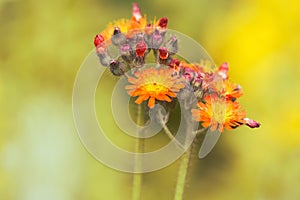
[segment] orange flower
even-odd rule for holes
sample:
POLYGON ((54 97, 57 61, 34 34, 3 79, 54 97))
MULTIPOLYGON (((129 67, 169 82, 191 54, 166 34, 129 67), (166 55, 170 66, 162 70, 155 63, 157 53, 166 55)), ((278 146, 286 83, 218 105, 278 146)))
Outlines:
POLYGON ((240 86, 240 85, 237 84, 231 80, 228 79, 223 81, 224 86, 224 90, 223 95, 228 99, 234 100, 242 96, 242 90, 240 86))
POLYGON ((178 93, 181 89, 185 87, 184 82, 184 78, 178 76, 173 74, 173 70, 168 68, 161 68, 157 69, 153 68, 148 68, 140 70, 134 73, 134 77, 129 76, 127 81, 134 85, 127 85, 125 88, 130 96, 139 96, 134 103, 140 104, 144 101, 149 99, 148 104, 148 108, 153 108, 155 104, 155 100, 171 102, 171 98, 176 97, 176 93, 178 93))
POLYGON ((218 97, 215 95, 207 96, 204 98, 204 102, 198 102, 198 109, 192 109, 192 114, 195 120, 202 122, 202 126, 205 128, 211 126, 211 130, 213 131, 217 129, 223 133, 224 127, 230 130, 235 128, 245 123, 244 119, 246 116, 245 111, 242 111, 240 105, 236 100, 235 102, 218 97))

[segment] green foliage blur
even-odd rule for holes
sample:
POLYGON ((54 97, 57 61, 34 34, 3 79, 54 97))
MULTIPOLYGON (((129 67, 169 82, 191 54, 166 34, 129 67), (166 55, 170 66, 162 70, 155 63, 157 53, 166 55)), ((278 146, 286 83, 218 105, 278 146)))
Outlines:
MULTIPOLYGON (((72 88, 76 74, 83 60, 93 48, 93 36, 102 31, 108 22, 125 17, 131 17, 131 1, 117 0, 104 1, 90 0, 54 0, 50 1, 24 0, 0 0, 0 107, 1 111, 0 128, 0 200, 67 200, 130 199, 132 190, 132 174, 118 172, 99 163, 82 146, 75 129, 72 116, 72 88)), ((300 82, 299 48, 300 44, 300 14, 298 1, 262 0, 214 0, 210 1, 196 0, 152 0, 138 2, 142 10, 149 18, 167 16, 169 20, 169 27, 192 37, 206 49, 217 64, 227 61, 230 65, 230 77, 243 87, 244 95, 241 100, 248 116, 261 122, 261 128, 252 130, 246 127, 223 133, 215 148, 205 159, 199 160, 197 155, 200 143, 195 151, 188 177, 189 182, 185 193, 186 199, 192 200, 203 199, 300 199, 300 114, 300 94, 299 90, 300 82)), ((143 175, 142 199, 172 199, 174 192, 179 161, 164 169, 143 175)), ((117 143, 123 144, 120 136, 111 128, 117 143)), ((109 130, 113 123, 111 118, 107 118, 105 123, 109 130)), ((99 117, 104 117, 104 113, 98 113, 99 117)))

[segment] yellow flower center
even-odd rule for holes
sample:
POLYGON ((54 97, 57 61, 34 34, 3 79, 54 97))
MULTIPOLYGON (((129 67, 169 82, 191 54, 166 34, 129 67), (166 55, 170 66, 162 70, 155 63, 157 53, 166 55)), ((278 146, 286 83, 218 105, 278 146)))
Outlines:
POLYGON ((214 121, 220 124, 223 124, 225 121, 227 112, 225 111, 227 110, 226 107, 226 102, 221 100, 215 100, 213 101, 212 102, 212 108, 211 108, 212 110, 211 115, 213 116, 211 116, 213 120, 214 121))
POLYGON ((142 86, 142 89, 149 92, 150 93, 155 93, 155 95, 156 95, 167 92, 168 90, 168 88, 161 84, 154 82, 153 83, 149 83, 142 86))

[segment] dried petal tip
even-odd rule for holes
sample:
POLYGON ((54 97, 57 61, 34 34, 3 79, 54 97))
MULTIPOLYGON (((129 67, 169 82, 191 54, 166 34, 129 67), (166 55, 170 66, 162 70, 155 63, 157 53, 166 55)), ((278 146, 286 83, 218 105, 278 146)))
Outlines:
POLYGON ((102 44, 104 42, 104 38, 101 34, 97 34, 94 39, 94 44, 96 48, 97 46, 102 44))
POLYGON ((168 18, 164 17, 162 18, 160 18, 158 24, 159 27, 163 29, 166 29, 168 22, 168 18))
POLYGON ((132 15, 135 19, 135 20, 139 22, 140 18, 141 20, 142 14, 141 16, 141 11, 137 3, 133 3, 132 15))
POLYGON ((260 123, 254 120, 248 118, 244 118, 245 122, 245 124, 251 128, 256 128, 260 127, 260 123))

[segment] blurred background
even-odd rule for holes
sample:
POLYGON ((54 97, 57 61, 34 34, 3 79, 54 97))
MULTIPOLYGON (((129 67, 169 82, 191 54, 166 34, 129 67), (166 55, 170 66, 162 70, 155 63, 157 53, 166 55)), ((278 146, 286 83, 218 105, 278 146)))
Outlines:
MULTIPOLYGON (((93 48, 93 36, 102 31, 109 22, 123 17, 130 18, 132 1, 126 0, 85 0, 54 0, 50 1, 24 0, 0 0, 0 114, 0 200, 67 200, 130 199, 132 190, 132 174, 119 172, 102 165, 89 154, 82 145, 76 132, 72 116, 72 89, 76 74, 83 60, 93 48)), ((152 0, 150 1, 138 1, 143 13, 147 13, 148 18, 167 16, 169 20, 169 27, 192 37, 206 49, 217 64, 227 61, 230 65, 230 77, 243 87, 244 95, 240 100, 247 112, 248 117, 256 119, 262 123, 261 128, 252 130, 246 127, 223 133, 216 147, 205 159, 198 160, 196 147, 189 175, 184 199, 300 199, 300 114, 300 67, 299 63, 300 29, 299 1, 265 0, 214 0, 210 1, 188 0, 152 0)), ((172 199, 175 189, 177 172, 179 161, 164 169, 143 175, 142 199, 172 199)), ((108 129, 113 122, 108 119, 105 123, 108 129)))

